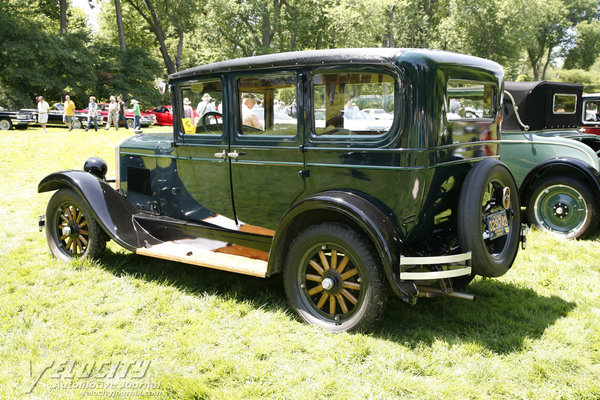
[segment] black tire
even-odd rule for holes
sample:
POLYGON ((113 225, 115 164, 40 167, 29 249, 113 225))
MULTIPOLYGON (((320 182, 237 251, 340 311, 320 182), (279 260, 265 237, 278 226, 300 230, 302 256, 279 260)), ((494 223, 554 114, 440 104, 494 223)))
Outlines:
POLYGON ((599 219, 598 214, 600 205, 598 200, 592 193, 586 185, 577 180, 564 176, 550 176, 535 183, 532 189, 527 206, 528 221, 539 228, 562 238, 571 239, 583 238, 597 231, 599 219))
POLYGON ((12 129, 12 122, 11 120, 7 118, 2 118, 4 119, 0 119, 0 130, 8 130, 12 129))
POLYGON ((468 173, 461 189, 458 211, 458 234, 462 250, 472 252, 472 270, 474 274, 486 277, 496 277, 504 275, 512 265, 518 251, 520 236, 521 215, 518 194, 514 178, 505 165, 497 160, 489 158, 477 163, 468 173), (506 186, 510 192, 510 203, 506 210, 509 232, 502 236, 491 239, 487 224, 487 217, 505 210, 503 206, 503 190, 506 186))
POLYGON ((336 223, 325 223, 309 227, 298 235, 292 243, 284 268, 283 276, 284 286, 289 303, 303 321, 333 332, 348 331, 366 331, 379 320, 385 308, 387 297, 383 272, 377 257, 366 240, 347 226, 336 223), (324 289, 325 282, 329 283, 324 289))
POLYGON ((81 129, 83 126, 82 122, 77 118, 74 118, 72 121, 72 128, 75 129, 81 129))
POLYGON ((56 258, 67 262, 75 258, 96 258, 101 256, 106 247, 107 236, 92 215, 87 205, 75 192, 70 189, 63 188, 56 192, 49 201, 46 211, 46 236, 51 251, 56 258), (68 233, 62 230, 68 228, 68 233))

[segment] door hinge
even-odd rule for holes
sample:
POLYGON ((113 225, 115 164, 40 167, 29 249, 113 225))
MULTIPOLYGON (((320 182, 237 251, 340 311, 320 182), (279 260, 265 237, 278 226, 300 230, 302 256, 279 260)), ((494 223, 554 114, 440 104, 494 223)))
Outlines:
POLYGON ((299 173, 298 174, 299 178, 304 179, 310 177, 310 171, 308 170, 301 170, 297 172, 299 173))

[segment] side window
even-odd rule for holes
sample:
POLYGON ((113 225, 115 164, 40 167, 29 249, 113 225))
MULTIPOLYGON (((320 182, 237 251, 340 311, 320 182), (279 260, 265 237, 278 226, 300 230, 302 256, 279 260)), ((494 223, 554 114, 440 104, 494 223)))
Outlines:
POLYGON ((447 84, 446 101, 447 99, 446 110, 446 116, 448 121, 474 119, 487 119, 494 118, 494 102, 495 88, 493 85, 459 80, 449 80, 447 84))
POLYGON ((555 93, 553 101, 553 114, 574 114, 576 111, 577 95, 573 94, 561 94, 555 93))
POLYGON ((584 101, 584 122, 595 122, 600 121, 600 101, 584 101))
POLYGON ((320 73, 312 76, 312 102, 314 134, 331 136, 346 135, 360 135, 367 136, 380 135, 388 131, 392 125, 394 118, 395 79, 390 75, 370 72, 338 72, 334 73, 320 73))
POLYGON ((241 126, 240 132, 245 135, 262 135, 295 136, 297 131, 298 106, 296 102, 296 74, 272 74, 238 79, 238 91, 240 95, 239 107, 241 126))
POLYGON ((187 82, 181 86, 181 92, 179 110, 183 110, 183 115, 179 118, 181 122, 181 128, 186 135, 199 135, 204 134, 221 135, 223 125, 221 115, 223 111, 222 97, 222 85, 219 79, 202 81, 191 81, 187 82))

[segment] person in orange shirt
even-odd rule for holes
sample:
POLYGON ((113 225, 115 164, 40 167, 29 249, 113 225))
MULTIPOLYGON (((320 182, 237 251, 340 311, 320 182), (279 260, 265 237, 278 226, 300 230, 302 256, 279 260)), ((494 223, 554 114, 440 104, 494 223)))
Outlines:
POLYGON ((65 123, 66 123, 69 131, 72 130, 72 123, 74 116, 75 109, 75 105, 74 102, 70 100, 70 96, 66 94, 65 98, 63 115, 65 123))

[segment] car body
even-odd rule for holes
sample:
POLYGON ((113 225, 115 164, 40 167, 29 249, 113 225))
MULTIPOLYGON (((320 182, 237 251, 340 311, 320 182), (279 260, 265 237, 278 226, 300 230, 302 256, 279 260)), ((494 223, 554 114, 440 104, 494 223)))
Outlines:
POLYGON ((578 129, 582 110, 582 85, 556 82, 541 81, 537 82, 505 82, 505 97, 501 159, 511 170, 519 187, 521 202, 530 223, 557 236, 567 238, 580 238, 595 233, 599 224, 600 202, 600 167, 597 153, 600 149, 600 136, 580 133, 578 129), (513 103, 519 108, 516 114, 513 103))
POLYGON ((579 125, 579 131, 582 133, 600 135, 600 93, 593 94, 586 94, 582 95, 582 102, 581 117, 579 125))
POLYGON ((378 108, 363 108, 362 111, 366 113, 372 117, 373 119, 380 120, 392 120, 393 118, 393 114, 385 111, 384 109, 378 108))
POLYGON ((25 129, 31 124, 36 122, 35 116, 31 113, 24 112, 18 111, 13 111, 2 108, 0 108, 0 130, 9 130, 13 128, 18 129, 25 129))
POLYGON ((173 120, 172 105, 162 105, 164 106, 159 106, 152 109, 146 110, 146 114, 152 114, 155 116, 157 125, 166 126, 173 126, 173 120))
MULTIPOLYGON (((63 114, 64 112, 64 103, 54 103, 50 109, 48 115, 48 119, 47 126, 67 126, 64 120, 63 114)), ((75 111, 74 118, 72 124, 72 129, 81 129, 86 121, 87 119, 87 112, 83 113, 79 111, 75 111)), ((38 113, 37 109, 23 109, 19 111, 30 113, 34 115, 37 122, 37 117, 38 113)), ((34 124, 38 124, 35 121, 34 124)))
POLYGON ((281 273, 290 305, 303 320, 331 331, 366 330, 382 316, 388 289, 412 305, 418 298, 445 295, 473 299, 470 295, 456 292, 476 275, 490 277, 503 275, 512 266, 522 235, 517 189, 511 174, 499 158, 499 119, 503 70, 497 63, 474 57, 428 49, 376 49, 318 50, 257 56, 204 65, 170 75, 175 120, 172 133, 136 135, 118 145, 115 189, 105 178, 107 166, 100 159, 88 159, 82 171, 63 171, 49 175, 39 183, 39 192, 56 190, 41 220, 53 255, 63 260, 101 255, 107 238, 140 255, 171 260, 266 278, 281 273), (345 104, 367 87, 371 95, 394 111, 394 118, 386 128, 354 125, 345 121, 345 104), (454 83, 476 89, 491 108, 484 117, 467 121, 447 121, 446 88, 454 83), (184 104, 211 96, 224 113, 212 111, 196 118, 184 118, 184 104), (298 118, 282 118, 273 104, 290 103, 297 100, 298 118))
MULTIPOLYGON (((109 103, 98 103, 98 124, 101 125, 108 123, 108 107, 109 103)), ((140 127, 146 127, 153 126, 156 122, 156 117, 150 113, 142 112, 140 119, 140 127)), ((132 129, 134 125, 134 115, 133 110, 126 110, 125 117, 125 122, 128 128, 132 129)), ((85 116, 86 122, 87 120, 88 109, 86 109, 76 111, 85 116)), ((124 126, 122 122, 120 126, 124 126)))

